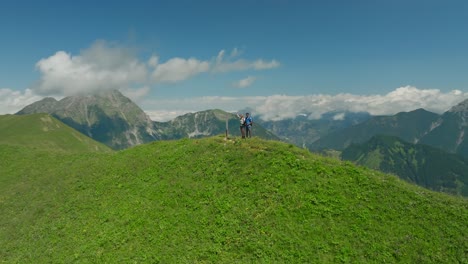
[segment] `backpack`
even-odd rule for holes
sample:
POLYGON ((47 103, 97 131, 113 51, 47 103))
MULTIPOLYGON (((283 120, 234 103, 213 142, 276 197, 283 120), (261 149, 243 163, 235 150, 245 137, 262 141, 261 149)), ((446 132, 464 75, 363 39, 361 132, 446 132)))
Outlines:
POLYGON ((253 121, 251 116, 250 116, 246 118, 245 119, 245 123, 244 123, 246 126, 251 125, 253 125, 253 121))

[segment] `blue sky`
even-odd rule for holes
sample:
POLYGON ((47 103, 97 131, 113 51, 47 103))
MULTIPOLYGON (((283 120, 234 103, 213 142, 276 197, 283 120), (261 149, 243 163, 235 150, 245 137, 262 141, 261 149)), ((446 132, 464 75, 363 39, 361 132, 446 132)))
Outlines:
POLYGON ((186 112, 215 108, 233 111, 248 107, 254 109, 258 115, 279 119, 305 113, 314 118, 327 111, 368 111, 374 114, 390 114, 422 107, 439 113, 468 97, 468 1, 379 1, 284 1, 99 1, 3 1, 0 5, 0 114, 18 111, 25 105, 45 96, 61 97, 82 92, 116 88, 134 100, 155 120, 165 120, 186 112))

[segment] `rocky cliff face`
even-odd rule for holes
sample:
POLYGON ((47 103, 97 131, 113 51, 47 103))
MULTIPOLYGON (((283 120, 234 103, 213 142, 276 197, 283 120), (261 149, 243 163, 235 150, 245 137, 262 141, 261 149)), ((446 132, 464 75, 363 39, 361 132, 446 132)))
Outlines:
POLYGON ((90 95, 66 97, 59 101, 52 98, 47 98, 29 105, 16 114, 48 113, 65 123, 86 135, 115 149, 124 149, 136 145, 159 139, 161 137, 150 118, 135 104, 129 99, 116 90, 90 95))
POLYGON ((431 127, 430 131, 420 140, 420 143, 431 145, 445 150, 452 153, 458 153, 468 158, 468 99, 454 106, 448 111, 443 114, 431 127))

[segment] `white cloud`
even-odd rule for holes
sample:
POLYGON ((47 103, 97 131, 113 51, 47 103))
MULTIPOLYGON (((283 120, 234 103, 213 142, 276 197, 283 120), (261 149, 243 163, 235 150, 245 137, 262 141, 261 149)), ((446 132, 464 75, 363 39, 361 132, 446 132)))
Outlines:
POLYGON ((36 63, 36 67, 42 76, 32 88, 37 94, 48 95, 54 94, 63 95, 72 95, 112 89, 124 89, 137 86, 147 86, 151 84, 180 82, 202 73, 211 72, 223 72, 254 70, 262 70, 274 68, 280 65, 276 60, 266 61, 262 59, 251 61, 239 58, 241 52, 235 47, 227 57, 225 50, 221 50, 216 56, 209 60, 201 60, 193 57, 187 58, 173 57, 162 63, 157 55, 153 55, 145 60, 140 60, 132 49, 103 41, 97 41, 88 48, 82 51, 77 56, 65 51, 58 51, 53 55, 42 59, 36 63))
POLYGON ((345 113, 340 113, 338 114, 337 114, 333 116, 333 120, 344 120, 345 116, 345 113))
POLYGON ((188 110, 159 110, 157 111, 145 111, 145 113, 149 116, 151 120, 161 122, 166 122, 174 119, 179 116, 189 113, 197 112, 198 111, 188 110))
POLYGON ((238 49, 239 48, 234 48, 231 52, 230 57, 232 58, 240 56, 240 55, 244 52, 238 49))
POLYGON ((253 62, 252 65, 255 70, 262 70, 276 68, 280 66, 280 64, 278 61, 274 60, 273 60, 269 62, 263 61, 265 60, 260 59, 253 62))
POLYGON ((159 57, 155 55, 153 55, 153 57, 152 55, 148 61, 148 65, 153 67, 157 67, 157 66, 159 62, 159 57))
POLYGON ((225 53, 225 50, 221 50, 221 52, 220 50, 216 58, 216 64, 221 63, 222 63, 225 53))
POLYGON ((233 83, 233 86, 239 88, 244 88, 250 86, 255 82, 256 78, 257 77, 249 76, 245 78, 233 83))
POLYGON ((420 89, 410 86, 404 86, 396 89, 388 94, 382 95, 355 95, 351 94, 323 95, 324 94, 301 96, 295 96, 275 95, 266 97, 263 103, 256 107, 257 113, 266 119, 278 120, 286 118, 291 118, 296 116, 300 113, 307 113, 310 118, 320 118, 322 114, 332 111, 370 112, 373 115, 390 115, 405 111, 410 111, 421 108, 440 114, 448 110, 449 108, 463 100, 468 98, 468 94, 457 90, 444 93, 436 89, 420 89))
POLYGON ((64 51, 59 51, 47 58, 42 59, 35 65, 41 74, 41 78, 33 88, 37 93, 46 95, 53 94, 57 94, 70 95, 98 91, 96 90, 118 89, 127 87, 132 84, 145 83, 147 76, 147 66, 136 58, 130 49, 115 46, 103 41, 98 41, 92 45, 89 49, 82 51, 80 55, 74 56, 64 51))
POLYGON ((158 82, 176 82, 185 80, 195 75, 205 72, 209 70, 210 66, 209 62, 205 61, 201 61, 197 59, 193 58, 186 59, 180 58, 173 58, 164 63, 156 65, 155 69, 152 75, 153 81, 158 82))
POLYGON ((211 68, 211 72, 228 72, 235 71, 258 70, 263 70, 276 68, 280 66, 280 64, 277 60, 266 61, 262 59, 258 59, 253 61, 245 60, 247 59, 243 59, 231 60, 234 58, 239 56, 242 53, 235 48, 231 53, 230 57, 227 59, 225 59, 225 50, 221 50, 218 54, 211 68))
POLYGON ((0 114, 13 114, 17 112, 26 106, 42 99, 43 97, 34 93, 31 89, 27 89, 24 91, 18 91, 6 88, 2 88, 0 91, 0 114))
POLYGON ((268 62, 260 59, 253 61, 249 61, 244 59, 240 59, 233 61, 222 61, 224 60, 219 61, 219 57, 217 57, 216 63, 212 67, 212 72, 230 72, 235 71, 258 70, 262 70, 275 68, 280 66, 280 63, 278 61, 274 60, 268 62))
POLYGON ((131 88, 126 88, 120 89, 123 95, 130 98, 133 101, 138 103, 139 102, 144 98, 147 96, 150 91, 150 88, 147 86, 146 86, 139 88, 135 89, 131 88))
POLYGON ((221 109, 230 112, 234 112, 248 105, 254 105, 258 103, 255 99, 257 97, 235 97, 213 96, 203 96, 205 97, 169 99, 153 99, 143 100, 141 103, 141 107, 150 117, 153 121, 168 121, 178 116, 189 113, 211 109, 221 109))
MULTIPOLYGON (((231 97, 220 97, 216 96, 180 99, 174 100, 147 100, 143 102, 142 108, 151 113, 153 120, 166 121, 172 118, 163 114, 170 111, 176 112, 180 115, 185 113, 217 108, 232 112, 246 108, 251 108, 253 115, 268 120, 278 120, 295 117, 304 114, 313 119, 320 118, 324 113, 335 111, 368 112, 373 115, 391 115, 405 111, 410 111, 421 108, 441 114, 468 97, 468 93, 457 90, 445 92, 435 89, 420 89, 410 86, 404 86, 383 95, 358 95, 343 93, 335 95, 318 94, 314 95, 296 96, 279 95, 263 96, 231 97)), ((339 112, 334 118, 339 119, 342 118, 339 112)))
POLYGON ((251 61, 243 59, 231 60, 241 55, 241 51, 236 48, 234 48, 226 60, 226 50, 220 50, 216 56, 210 61, 193 58, 186 59, 182 58, 173 58, 161 64, 158 64, 160 58, 152 56, 147 64, 155 68, 151 77, 154 82, 177 82, 185 80, 196 75, 210 71, 216 73, 223 73, 235 71, 260 70, 264 70, 276 68, 280 66, 280 64, 277 60, 266 61, 262 59, 251 61))
POLYGON ((241 55, 241 52, 236 48, 234 48, 226 60, 226 50, 220 50, 217 55, 211 61, 192 58, 187 59, 175 57, 161 64, 158 64, 159 60, 158 57, 153 56, 147 63, 155 68, 152 74, 152 80, 157 83, 160 82, 177 82, 185 80, 196 75, 210 71, 216 73, 223 73, 235 71, 260 70, 272 69, 280 66, 280 64, 277 60, 266 61, 262 59, 251 61, 243 59, 232 60, 232 59, 241 55))

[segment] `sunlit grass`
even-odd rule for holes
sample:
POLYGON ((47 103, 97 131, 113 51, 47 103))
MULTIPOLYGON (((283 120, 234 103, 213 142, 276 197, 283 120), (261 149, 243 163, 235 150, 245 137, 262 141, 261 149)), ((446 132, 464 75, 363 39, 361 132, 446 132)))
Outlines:
POLYGON ((114 153, 102 154, 58 154, 35 151, 22 147, 0 146, 0 260, 10 263, 80 262, 103 263, 244 263, 255 262, 278 263, 324 263, 328 262, 377 263, 462 263, 467 261, 468 205, 467 200, 429 191, 406 183, 395 177, 316 155, 288 144, 254 138, 246 140, 235 138, 225 140, 222 136, 203 139, 155 142, 114 153))

